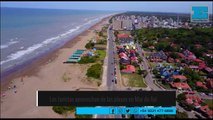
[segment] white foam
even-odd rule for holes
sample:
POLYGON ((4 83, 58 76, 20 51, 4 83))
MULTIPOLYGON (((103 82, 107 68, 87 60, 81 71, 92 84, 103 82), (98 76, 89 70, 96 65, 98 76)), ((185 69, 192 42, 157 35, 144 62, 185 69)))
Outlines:
MULTIPOLYGON (((104 16, 94 19, 90 20, 89 21, 85 23, 75 27, 76 28, 71 29, 66 32, 55 37, 50 37, 52 38, 47 39, 41 43, 37 44, 34 44, 34 45, 27 48, 28 49, 20 50, 18 51, 9 55, 5 61, 1 61, 0 65, 1 63, 1 65, 10 61, 15 60, 21 58, 25 55, 29 54, 38 49, 51 43, 53 43, 60 39, 60 38, 65 37, 78 30, 82 27, 93 22, 100 20, 105 17, 108 16, 108 15, 104 16)), ((13 45, 14 43, 16 41, 13 41, 13 45)), ((19 39, 17 38, 16 38, 14 39, 19 39)), ((1 47, 2 49, 2 46, 1 47)))
POLYGON ((0 46, 0 49, 4 49, 9 47, 11 45, 18 43, 20 41, 16 41, 10 40, 12 42, 9 42, 0 46))

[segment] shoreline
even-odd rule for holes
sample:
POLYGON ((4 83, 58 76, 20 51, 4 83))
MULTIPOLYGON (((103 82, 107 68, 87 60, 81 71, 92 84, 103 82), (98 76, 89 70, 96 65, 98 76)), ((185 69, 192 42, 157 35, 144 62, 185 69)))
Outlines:
MULTIPOLYGON (((28 61, 11 69, 12 70, 5 71, 5 73, 6 75, 2 77, 1 75, 1 81, 0 89, 1 87, 1 92, 7 90, 7 88, 10 83, 13 79, 25 76, 30 76, 37 75, 37 74, 41 68, 41 66, 45 65, 46 64, 50 62, 48 61, 52 61, 57 58, 61 49, 66 48, 70 48, 74 46, 79 40, 79 37, 87 35, 89 31, 93 30, 93 29, 107 19, 108 19, 113 16, 109 16, 107 17, 102 19, 102 20, 88 28, 83 31, 74 37, 69 40, 59 47, 46 52, 47 53, 44 53, 35 58, 31 59, 28 61), (9 73, 10 72, 12 73, 9 73)), ((64 62, 63 60, 62 62, 64 62)))
POLYGON ((71 39, 62 46, 34 62, 33 62, 18 72, 8 77, 7 84, 8 85, 4 84, 5 91, 0 91, 4 94, 1 94, 1 117, 4 118, 75 118, 75 114, 69 114, 69 117, 57 114, 53 111, 51 106, 44 107, 40 107, 36 106, 36 91, 41 90, 50 91, 54 90, 65 91, 87 90, 97 90, 100 88, 95 81, 89 81, 86 75, 87 70, 89 67, 89 65, 75 64, 63 64, 67 59, 70 55, 72 53, 77 49, 85 49, 85 44, 97 34, 93 31, 95 30, 99 31, 104 25, 108 24, 108 21, 111 16, 110 16, 103 19, 78 35, 75 38, 71 39), (64 77, 68 78, 65 81, 64 77))

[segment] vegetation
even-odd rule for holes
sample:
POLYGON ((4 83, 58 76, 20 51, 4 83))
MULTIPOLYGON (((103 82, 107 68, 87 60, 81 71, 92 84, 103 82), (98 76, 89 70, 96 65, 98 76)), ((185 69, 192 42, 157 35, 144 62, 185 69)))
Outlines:
POLYGON ((185 101, 186 98, 185 93, 182 93, 177 96, 177 100, 178 102, 183 101, 185 101))
POLYGON ((204 102, 205 103, 209 106, 209 109, 213 110, 213 103, 212 99, 205 99, 204 102))
POLYGON ((106 55, 106 51, 104 50, 96 50, 95 54, 96 53, 98 57, 98 60, 104 60, 104 59, 106 55))
POLYGON ((83 56, 85 57, 81 57, 81 60, 77 63, 81 64, 94 63, 96 61, 96 57, 83 56))
POLYGON ((92 118, 92 115, 79 115, 75 114, 75 117, 78 119, 87 119, 92 118))
POLYGON ((90 41, 85 45, 85 48, 90 49, 94 47, 95 43, 94 43, 90 41))
POLYGON ((145 83, 144 84, 144 80, 142 76, 137 74, 126 74, 122 73, 122 77, 129 79, 128 80, 128 86, 133 87, 147 87, 145 83))
POLYGON ((95 78, 98 79, 101 77, 102 65, 97 63, 97 64, 92 65, 87 71, 86 75, 89 77, 95 78))
POLYGON ((64 114, 69 111, 74 111, 76 108, 76 106, 53 106, 52 108, 54 112, 58 113, 59 114, 64 114))
POLYGON ((107 41, 108 40, 103 39, 99 39, 101 40, 97 40, 99 41, 95 44, 101 44, 106 45, 107 41))
POLYGON ((136 30, 137 38, 138 36, 139 41, 152 40, 156 40, 161 41, 167 39, 167 40, 175 43, 180 45, 181 46, 185 48, 187 48, 191 45, 196 44, 201 44, 204 48, 211 49, 212 49, 212 46, 208 45, 208 43, 212 43, 213 34, 212 36, 212 34, 213 28, 194 28, 190 30, 182 28, 178 29, 174 29, 158 28, 147 28, 149 29, 144 29, 136 30))
POLYGON ((120 70, 125 69, 126 69, 126 65, 120 64, 120 70))

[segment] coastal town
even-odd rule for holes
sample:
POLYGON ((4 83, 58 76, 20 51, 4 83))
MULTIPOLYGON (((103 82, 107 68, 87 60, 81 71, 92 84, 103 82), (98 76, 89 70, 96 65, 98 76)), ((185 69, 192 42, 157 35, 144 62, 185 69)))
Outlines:
MULTIPOLYGON (((121 77, 122 80, 124 76, 131 76, 135 74, 143 75, 138 79, 131 77, 131 80, 144 81, 151 90, 175 90, 177 93, 177 111, 185 114, 185 118, 213 118, 213 108, 212 104, 213 92, 213 66, 212 61, 213 57, 212 44, 213 44, 212 37, 212 21, 204 25, 201 29, 197 27, 193 29, 193 24, 189 24, 186 18, 183 22, 177 15, 176 21, 168 17, 164 19, 154 16, 143 16, 131 14, 123 14, 115 17, 111 20, 114 32, 117 51, 117 55, 119 56, 121 77), (177 38, 186 40, 191 33, 186 30, 193 30, 200 33, 202 29, 210 37, 205 39, 205 46, 201 37, 198 41, 196 36, 191 37, 183 46, 181 42, 182 41, 177 38), (180 33, 185 33, 188 34, 184 36, 173 35, 179 30, 180 33), (195 42, 191 41, 195 39, 195 42)), ((167 116, 155 116, 155 118, 159 117, 162 118, 167 116)), ((138 87, 136 84, 134 87, 138 87)))
POLYGON ((189 16, 180 14, 164 14, 132 12, 126 12, 113 15, 102 20, 50 55, 46 57, 39 62, 33 64, 30 68, 11 77, 12 80, 1 94, 1 103, 3 111, 3 117, 36 117, 40 118, 44 117, 65 118, 136 118, 140 119, 147 118, 206 118, 204 119, 213 118, 213 48, 212 19, 207 23, 191 23, 189 16), (40 107, 35 106, 35 96, 37 90, 56 90, 87 91, 176 91, 176 106, 177 110, 176 115, 141 115, 137 114, 131 115, 127 114, 115 115, 79 115, 75 114, 76 106, 62 106, 40 107), (19 100, 19 105, 15 102, 19 100))

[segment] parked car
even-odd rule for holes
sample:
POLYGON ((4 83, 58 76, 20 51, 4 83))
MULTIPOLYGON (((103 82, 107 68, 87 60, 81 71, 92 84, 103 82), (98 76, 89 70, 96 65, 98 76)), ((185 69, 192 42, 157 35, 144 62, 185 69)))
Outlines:
POLYGON ((209 93, 208 96, 213 96, 213 93, 209 93))
POLYGON ((196 117, 200 119, 202 119, 202 117, 200 115, 196 114, 195 115, 196 117))
POLYGON ((203 96, 206 94, 201 92, 200 95, 203 96))

